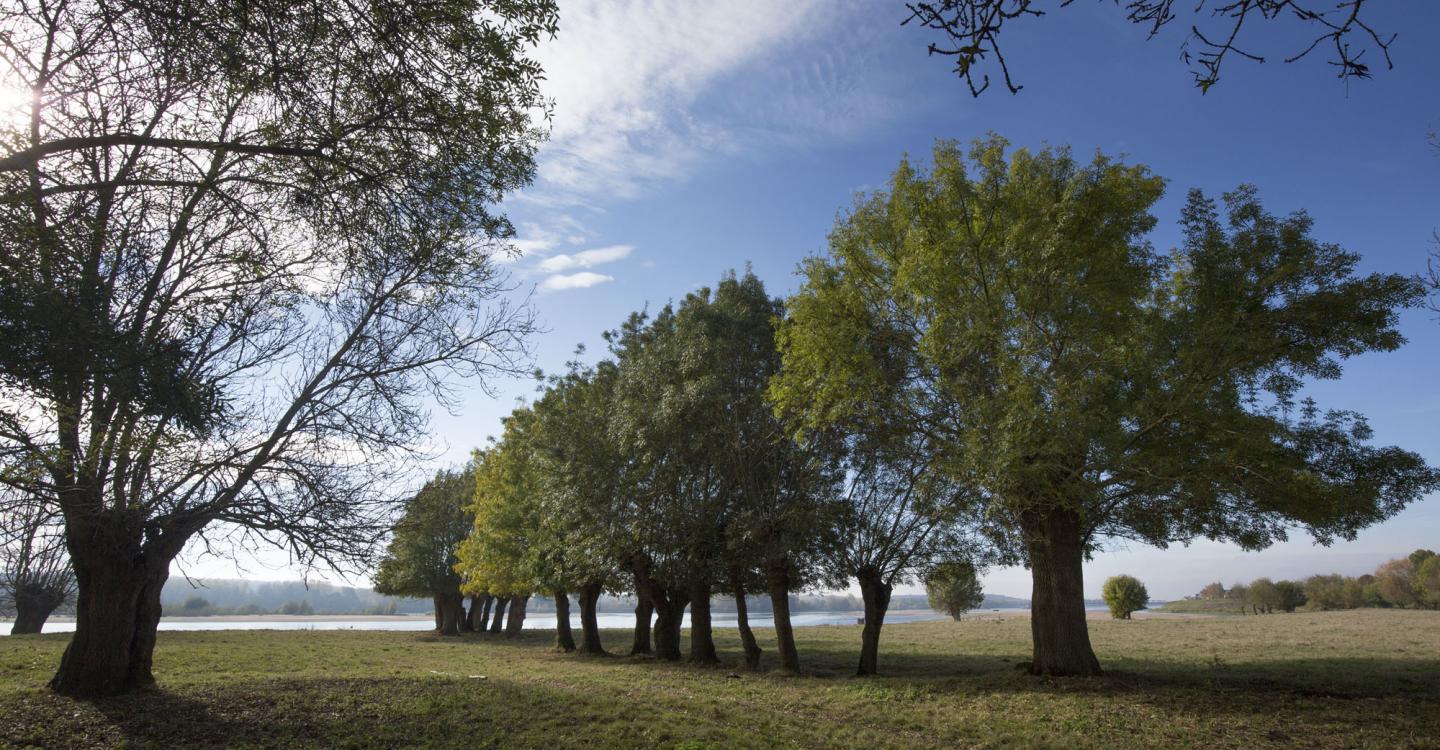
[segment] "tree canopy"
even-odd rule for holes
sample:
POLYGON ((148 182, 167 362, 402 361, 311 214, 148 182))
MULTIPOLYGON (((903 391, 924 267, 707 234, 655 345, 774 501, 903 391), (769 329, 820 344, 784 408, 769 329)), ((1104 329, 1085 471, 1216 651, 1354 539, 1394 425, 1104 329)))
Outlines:
POLYGON ((380 561, 374 579, 374 590, 384 595, 433 598, 439 615, 439 629, 442 634, 455 634, 459 632, 463 611, 460 606, 462 579, 456 569, 458 547, 470 532, 473 522, 469 510, 474 491, 475 475, 473 467, 462 471, 441 471, 407 501, 384 556, 380 561))
POLYGON ((1035 672, 1092 673, 1100 670, 1085 633, 1081 562, 1107 536, 1162 545, 1201 536, 1259 549, 1301 527, 1320 541, 1353 537, 1358 529, 1389 517, 1437 484, 1437 473, 1412 452, 1367 444, 1371 434, 1362 414, 1324 409, 1301 395, 1306 381, 1340 377, 1342 357, 1399 347, 1396 311, 1420 302, 1420 282, 1402 275, 1355 275, 1357 255, 1310 237, 1311 219, 1302 212, 1279 218, 1263 210, 1254 188, 1241 187, 1218 202, 1192 190, 1180 217, 1184 240, 1170 254, 1160 254, 1146 240, 1164 183, 1147 169, 1099 156, 1082 164, 1065 149, 1009 150, 1003 138, 976 141, 967 156, 955 142, 939 142, 929 175, 903 161, 885 190, 860 198, 831 232, 829 256, 809 259, 779 339, 785 365, 771 390, 781 409, 797 415, 806 431, 841 423, 904 423, 906 430, 936 440, 945 472, 980 487, 998 544, 1028 562, 1034 577, 1035 672))

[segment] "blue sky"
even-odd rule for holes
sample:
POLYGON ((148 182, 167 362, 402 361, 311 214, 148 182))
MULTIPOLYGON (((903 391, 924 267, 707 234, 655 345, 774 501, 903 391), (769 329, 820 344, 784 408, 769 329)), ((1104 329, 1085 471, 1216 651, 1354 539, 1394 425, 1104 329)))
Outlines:
MULTIPOLYGON (((793 291, 800 259, 824 251, 827 231, 855 194, 881 185, 905 153, 924 160, 936 138, 969 140, 994 130, 1017 145, 1068 144, 1083 155, 1097 149, 1145 164, 1170 181, 1153 240, 1162 249, 1174 243, 1178 203, 1192 186, 1214 193, 1251 182, 1274 213, 1305 209, 1315 218, 1315 236, 1363 254, 1365 271, 1422 272, 1440 216, 1440 151, 1427 145, 1427 133, 1440 127, 1439 4, 1418 0, 1374 4, 1373 26, 1401 34, 1392 47, 1394 70, 1384 70, 1373 49, 1365 58, 1378 69, 1372 81, 1340 82, 1321 53, 1289 66, 1277 61, 1303 40, 1259 25, 1254 47, 1277 62, 1259 66, 1238 58, 1228 61, 1220 84, 1202 97, 1179 55, 1188 22, 1184 17, 1150 42, 1110 3, 1084 3, 1015 25, 1001 38, 1022 92, 1014 97, 997 84, 977 101, 945 60, 925 54, 933 32, 899 25, 905 13, 901 2, 561 2, 561 34, 541 52, 555 108, 552 137, 541 153, 537 184, 507 202, 523 255, 509 264, 549 331, 533 342, 536 365, 559 370, 578 342, 602 353, 601 333, 644 305, 658 306, 749 262, 775 295, 793 291)), ((1104 577, 1123 571, 1139 575, 1157 598, 1178 598, 1217 578, 1225 581, 1337 571, 1356 574, 1419 546, 1440 547, 1440 503, 1431 499, 1362 534, 1356 542, 1320 549, 1303 537, 1256 554, 1209 542, 1162 551, 1134 544, 1100 554, 1086 569, 1086 593, 1096 597, 1104 577)), ((1353 359, 1342 381, 1312 388, 1322 405, 1356 409, 1370 416, 1378 442, 1402 445, 1440 464, 1440 397, 1431 386, 1440 363, 1440 319, 1414 310, 1402 319, 1409 344, 1397 353, 1353 359)), ((434 428, 446 451, 437 464, 457 463, 499 429, 499 418, 535 390, 532 382, 494 382, 494 398, 475 386, 457 414, 436 413, 434 428)), ((988 592, 1029 596, 1028 572, 1003 568, 987 575, 988 592)))

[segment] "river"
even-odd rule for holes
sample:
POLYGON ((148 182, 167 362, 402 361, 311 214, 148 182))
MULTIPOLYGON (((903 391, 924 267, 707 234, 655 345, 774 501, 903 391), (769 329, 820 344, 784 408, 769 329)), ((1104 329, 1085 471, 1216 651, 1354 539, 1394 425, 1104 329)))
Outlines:
MULTIPOLYGON (((343 630, 422 631, 434 629, 433 616, 298 616, 257 615, 253 616, 163 617, 158 629, 172 631, 249 630, 343 630)), ((792 624, 797 627, 832 625, 855 625, 863 613, 858 612, 805 612, 792 614, 792 624)), ((945 615, 919 610, 890 612, 884 621, 888 624, 944 619, 945 615)), ((601 628, 623 629, 633 627, 634 615, 626 613, 599 613, 598 620, 601 628)), ((557 622, 554 613, 532 613, 525 618, 524 629, 552 630, 557 622)), ((72 632, 76 625, 70 618, 51 618, 42 630, 46 633, 72 632)), ((732 616, 717 612, 711 619, 715 628, 734 628, 738 623, 732 616)), ((1028 614, 1029 609, 997 609, 979 611, 973 614, 989 616, 1008 614, 1028 614)), ((765 616, 751 616, 750 623, 754 628, 773 627, 773 619, 765 616)), ((0 619, 0 635, 8 635, 12 622, 0 619)), ((572 627, 578 630, 580 626, 578 615, 572 615, 572 627)), ((684 623, 688 628, 689 617, 687 613, 684 623)))

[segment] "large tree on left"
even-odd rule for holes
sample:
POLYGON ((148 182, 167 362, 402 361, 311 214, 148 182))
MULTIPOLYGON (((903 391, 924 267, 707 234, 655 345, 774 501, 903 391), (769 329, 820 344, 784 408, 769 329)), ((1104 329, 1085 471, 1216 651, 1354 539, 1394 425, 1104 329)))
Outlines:
POLYGON ((0 112, 0 454, 43 466, 43 486, 22 488, 56 499, 78 582, 77 629, 51 687, 69 696, 109 695, 152 684, 151 661, 161 590, 173 558, 197 536, 280 542, 301 562, 344 566, 372 553, 386 522, 395 481, 426 427, 425 403, 446 400, 451 376, 482 378, 520 367, 524 336, 533 328, 527 307, 507 302, 505 275, 492 259, 512 228, 491 206, 533 175, 537 115, 549 113, 529 49, 557 26, 550 0, 231 3, 206 0, 80 0, 66 3, 12 3, 0 15, 0 87, 30 92, 24 109, 0 112))

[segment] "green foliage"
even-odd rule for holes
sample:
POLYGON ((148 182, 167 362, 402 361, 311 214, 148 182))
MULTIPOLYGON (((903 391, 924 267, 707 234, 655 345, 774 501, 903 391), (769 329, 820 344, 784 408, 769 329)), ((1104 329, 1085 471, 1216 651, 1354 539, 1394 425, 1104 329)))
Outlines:
POLYGON ((467 509, 474 482, 474 470, 468 468, 462 471, 441 471, 405 503, 403 515, 395 527, 393 536, 375 575, 375 592, 391 596, 432 597, 457 593, 462 580, 455 569, 458 547, 470 529, 472 517, 467 509))
MULTIPOLYGON (((1244 185, 1216 201, 1192 190, 1181 212, 1182 242, 1167 256, 1146 241, 1165 183, 1147 170, 1098 155, 1086 164, 1065 149, 1013 150, 999 136, 977 141, 966 154, 955 142, 938 142, 928 174, 903 161, 885 189, 863 197, 835 224, 827 256, 808 259, 778 338, 784 366, 770 388, 775 403, 806 435, 858 424, 875 431, 934 436, 942 468, 959 483, 978 487, 984 500, 981 512, 1002 550, 1079 582, 1078 545, 1090 552, 1107 537, 1123 537, 1163 545, 1200 536, 1262 549, 1298 526, 1320 541, 1352 537, 1440 484, 1440 475, 1412 452, 1367 444, 1372 435, 1363 415, 1322 408, 1300 395, 1306 381, 1340 377, 1343 357, 1398 348, 1397 310, 1419 304, 1424 291, 1417 279, 1397 274, 1356 275, 1359 256, 1310 237, 1313 221, 1302 212, 1279 218, 1263 209, 1255 189, 1244 185)), ((1037 627, 1060 626, 1058 610, 1036 611, 1037 627)), ((1094 661, 1078 657, 1063 669, 1094 671, 1094 661)))
POLYGON ((475 452, 473 462, 475 467, 472 504, 468 507, 473 516, 473 525, 456 550, 457 562, 453 568, 464 577, 463 591, 468 594, 488 593, 503 597, 531 595, 539 585, 534 569, 532 543, 535 531, 539 526, 539 478, 534 465, 534 455, 530 440, 535 419, 534 411, 521 407, 505 419, 503 438, 489 449, 475 452))
POLYGON ((1284 580, 1276 583, 1277 594, 1279 603, 1277 606, 1284 612, 1292 612, 1306 604, 1306 598, 1303 585, 1294 581, 1284 580))
POLYGON ((1307 600, 1305 609, 1319 611, 1349 609, 1359 608, 1365 605, 1364 586, 1357 579, 1337 574, 1311 576, 1304 581, 1304 592, 1307 600))
POLYGON ((1427 606, 1433 609, 1440 609, 1440 556, 1432 554, 1423 560, 1416 572, 1416 587, 1419 592, 1419 600, 1427 606))
POLYGON ((1109 578, 1103 583, 1102 594, 1113 619, 1130 619, 1133 612, 1145 609, 1150 597, 1144 585, 1137 579, 1128 575, 1118 575, 1109 578))
POLYGON ((974 143, 967 159, 955 143, 939 142, 928 176, 903 161, 886 190, 861 199, 832 231, 829 257, 810 259, 779 339, 786 367, 771 389, 777 403, 811 429, 846 421, 883 422, 907 414, 909 429, 944 436, 949 470, 985 486, 1000 518, 1070 508, 1098 535, 1123 534, 1160 544, 1201 535, 1261 548, 1298 524, 1320 539, 1352 536, 1357 529, 1388 517, 1438 482, 1436 475, 1415 453, 1364 445, 1371 434, 1362 416, 1295 401, 1303 379, 1339 377, 1339 358, 1400 345, 1395 310, 1418 303, 1422 292, 1416 280, 1400 275, 1354 276, 1358 256, 1310 238, 1308 216, 1275 217, 1261 207, 1255 189, 1243 186, 1217 203, 1193 190, 1182 213, 1183 243, 1167 258, 1144 242, 1164 183, 1145 169, 1098 157, 1084 165, 1063 149, 1007 152, 1007 142, 995 137, 974 143))
POLYGON ((957 620, 966 612, 978 606, 984 599, 984 595, 976 566, 968 560, 952 560, 937 565, 924 577, 928 600, 932 609, 946 614, 957 620))
POLYGON ((288 601, 281 605, 278 611, 281 615, 303 616, 314 615, 314 610, 310 602, 306 600, 288 601))

